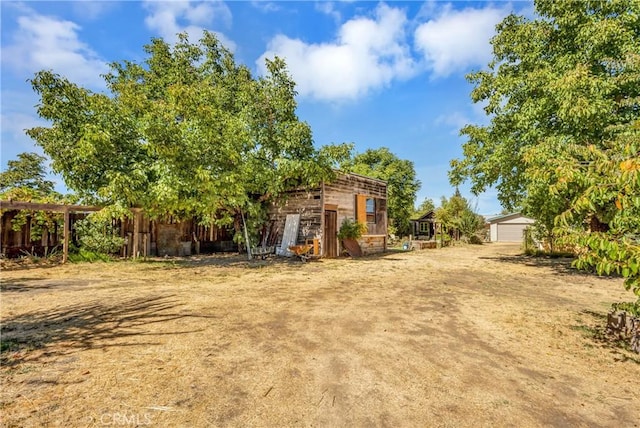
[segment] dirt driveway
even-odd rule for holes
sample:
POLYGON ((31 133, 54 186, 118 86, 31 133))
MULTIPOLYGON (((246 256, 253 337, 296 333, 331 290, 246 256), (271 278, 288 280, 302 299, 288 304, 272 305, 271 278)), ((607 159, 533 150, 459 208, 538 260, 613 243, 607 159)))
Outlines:
POLYGON ((2 271, 2 424, 6 426, 146 426, 179 427, 244 426, 371 427, 585 426, 640 427, 640 357, 594 339, 593 334, 612 301, 631 300, 619 281, 575 273, 563 262, 519 256, 518 245, 487 245, 389 254, 376 258, 325 260, 306 263, 269 260, 249 263, 237 256, 72 265, 2 271))

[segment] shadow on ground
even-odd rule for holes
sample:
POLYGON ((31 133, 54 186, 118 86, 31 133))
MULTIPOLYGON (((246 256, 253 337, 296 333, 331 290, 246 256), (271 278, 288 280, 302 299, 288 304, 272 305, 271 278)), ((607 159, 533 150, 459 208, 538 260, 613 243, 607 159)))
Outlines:
POLYGON ((0 282, 0 290, 2 293, 17 292, 42 291, 51 290, 58 288, 65 288, 86 286, 86 280, 77 280, 51 281, 46 278, 40 277, 26 277, 24 278, 14 278, 0 282))
POLYGON ((172 295, 171 296, 137 298, 113 304, 97 302, 81 305, 74 305, 52 310, 25 313, 14 317, 3 319, 1 329, 1 366, 12 366, 27 361, 33 362, 46 356, 68 354, 81 349, 103 348, 113 346, 150 345, 156 344, 155 338, 159 336, 179 334, 198 331, 173 331, 164 329, 160 332, 149 332, 148 325, 156 323, 161 323, 188 317, 211 318, 215 317, 181 313, 178 309, 179 305, 172 295), (33 352, 41 349, 45 352, 33 352))
POLYGON ((612 332, 607 329, 607 314, 588 310, 584 310, 579 313, 588 319, 582 320, 577 324, 571 326, 572 329, 580 331, 591 344, 590 346, 597 346, 607 350, 613 354, 614 361, 629 361, 640 365, 640 356, 631 350, 630 345, 630 337, 620 333, 612 332))
POLYGON ((486 260, 490 260, 505 263, 515 264, 534 267, 538 267, 551 268, 559 274, 566 275, 593 276, 593 273, 578 270, 570 265, 576 259, 568 257, 534 256, 520 254, 518 255, 508 255, 492 257, 479 257, 479 259, 486 260))
MULTIPOLYGON (((138 263, 160 269, 184 268, 197 267, 222 267, 250 269, 262 268, 268 266, 290 266, 294 267, 307 263, 313 263, 324 258, 316 257, 311 257, 305 261, 298 257, 283 257, 270 254, 264 258, 256 257, 248 261, 246 254, 230 253, 217 253, 215 254, 205 254, 182 257, 150 257, 143 260, 133 261, 126 261, 132 263, 138 263)), ((388 260, 399 260, 392 257, 401 253, 407 253, 407 250, 397 249, 394 248, 382 253, 373 254, 356 258, 345 255, 336 259, 371 260, 381 259, 388 260)))

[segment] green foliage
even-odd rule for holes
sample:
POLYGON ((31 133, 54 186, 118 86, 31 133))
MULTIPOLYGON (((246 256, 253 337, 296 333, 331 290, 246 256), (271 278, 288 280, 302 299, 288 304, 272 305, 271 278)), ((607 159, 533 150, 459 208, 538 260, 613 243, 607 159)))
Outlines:
POLYGON ((46 158, 35 153, 20 153, 17 160, 9 160, 7 163, 7 169, 0 173, 0 192, 4 200, 6 191, 14 189, 27 189, 32 191, 32 195, 48 195, 54 193, 54 187, 53 182, 45 179, 46 172, 43 164, 46 158))
POLYGON ((42 238, 45 230, 53 231, 56 227, 60 229, 63 228, 64 222, 63 214, 44 211, 28 210, 21 210, 11 219, 11 226, 14 231, 20 231, 29 222, 30 240, 32 241, 36 241, 42 238))
POLYGON ((6 335, 2 335, 4 336, 0 342, 0 353, 10 352, 14 352, 18 350, 20 345, 20 342, 16 339, 7 339, 6 340, 6 335))
POLYGON ((625 288, 634 292, 640 300, 640 247, 637 240, 624 237, 617 240, 611 239, 610 233, 604 232, 572 233, 568 238, 579 244, 580 251, 574 265, 577 269, 593 269, 600 275, 610 275, 615 274, 623 277, 625 288))
POLYGON ((617 311, 624 311, 635 317, 640 317, 640 300, 635 302, 626 302, 616 303, 612 305, 612 310, 617 311))
POLYGON ((435 238, 436 241, 439 242, 444 242, 445 244, 451 241, 452 239, 450 235, 446 233, 436 233, 435 238))
MULTIPOLYGON (((7 169, 0 174, 0 200, 12 200, 28 202, 54 203, 62 201, 62 196, 54 191, 53 182, 45 179, 46 173, 44 163, 46 158, 35 153, 20 153, 17 160, 8 160, 7 169)), ((12 219, 12 230, 20 231, 28 222, 30 226, 30 238, 33 242, 41 238, 45 230, 54 230, 55 226, 62 227, 63 219, 61 214, 42 211, 26 210, 20 210, 12 219)))
POLYGON ((220 44, 212 33, 205 33, 199 43, 190 43, 184 33, 173 47, 159 38, 144 47, 147 57, 143 63, 128 61, 114 62, 105 78, 110 95, 93 93, 50 71, 39 71, 31 81, 33 88, 41 97, 38 114, 52 124, 48 127, 32 128, 26 132, 51 156, 53 169, 62 174, 66 184, 85 200, 95 204, 140 207, 151 217, 170 215, 179 218, 200 218, 204 223, 213 219, 221 225, 234 223, 242 212, 258 213, 264 203, 292 188, 313 185, 332 177, 332 168, 350 149, 348 145, 334 146, 319 151, 314 148, 310 127, 296 117, 295 89, 284 62, 278 58, 267 62, 268 74, 254 79, 247 67, 236 63, 232 53, 220 44))
POLYGON ((121 248, 125 241, 118 233, 118 229, 114 227, 111 218, 105 216, 98 213, 94 213, 81 220, 77 221, 74 225, 78 241, 80 245, 81 255, 90 253, 105 254, 115 253, 121 248))
POLYGON ((414 217, 418 218, 419 217, 432 211, 435 211, 435 205, 434 201, 430 198, 425 198, 421 204, 414 210, 414 217))
POLYGON ((472 243, 480 243, 475 239, 477 232, 483 229, 484 223, 484 218, 481 216, 475 213, 470 209, 469 209, 462 212, 459 219, 457 227, 461 234, 462 238, 472 243))
POLYGON ((562 192, 565 187, 577 182, 581 184, 585 190, 574 198, 571 209, 567 210, 558 217, 558 233, 562 233, 565 241, 577 246, 580 250, 580 255, 575 267, 582 268, 593 268, 600 274, 607 274, 615 273, 625 278, 625 287, 632 290, 640 298, 640 120, 637 120, 622 133, 618 134, 613 140, 605 142, 603 148, 599 148, 594 145, 575 149, 586 161, 582 167, 566 172, 566 180, 551 187, 554 192, 562 192), (601 230, 586 230, 570 226, 584 220, 601 225, 601 230))
POLYGON ((579 253, 574 266, 583 269, 593 269, 600 274, 618 274, 625 278, 625 287, 640 296, 640 275, 637 268, 640 249, 640 34, 640 2, 623 0, 564 2, 537 0, 535 5, 538 18, 531 20, 517 16, 508 16, 497 28, 497 34, 492 41, 494 57, 487 70, 470 75, 469 79, 475 86, 471 95, 474 102, 484 102, 491 121, 487 126, 467 126, 460 132, 469 138, 463 148, 464 158, 452 161, 450 177, 454 184, 470 178, 475 193, 496 185, 501 202, 508 208, 521 207, 523 213, 536 219, 542 233, 579 253))
MULTIPOLYGON (((485 112, 492 118, 488 126, 466 126, 461 132, 470 139, 464 146, 464 159, 452 161, 451 177, 455 184, 469 177, 475 192, 496 184, 501 202, 511 210, 522 204, 525 215, 537 215, 536 207, 548 211, 551 218, 566 208, 565 197, 548 197, 548 185, 562 178, 556 174, 556 161, 567 157, 566 148, 572 144, 585 145, 591 143, 598 144, 611 130, 607 129, 610 125, 627 123, 638 115, 637 98, 639 91, 637 66, 640 44, 638 32, 639 2, 613 1, 555 2, 551 0, 541 0, 534 2, 540 18, 530 21, 523 17, 509 16, 497 28, 498 34, 493 38, 494 59, 489 65, 489 70, 471 74, 468 79, 475 85, 472 95, 473 102, 486 102, 485 112)), ((576 189, 568 189, 567 197, 576 189)))
POLYGON ((342 223, 337 235, 338 239, 357 239, 367 232, 367 225, 363 223, 347 218, 345 218, 342 223))
POLYGON ((76 251, 69 253, 69 261, 75 263, 90 262, 88 263, 99 262, 109 262, 113 260, 108 254, 97 252, 87 250, 83 248, 81 248, 76 251))
POLYGON ((475 213, 466 198, 462 197, 457 189, 456 192, 451 198, 442 197, 441 205, 435 212, 436 220, 440 223, 447 229, 451 229, 458 230, 464 240, 478 242, 472 238, 484 227, 484 218, 475 213))
POLYGON ((400 159, 387 148, 369 149, 363 152, 346 161, 342 162, 341 167, 344 171, 352 172, 366 176, 383 180, 387 182, 387 209, 390 222, 396 229, 396 233, 401 236, 411 234, 410 220, 413 214, 413 209, 417 192, 421 184, 416 178, 413 162, 400 159))

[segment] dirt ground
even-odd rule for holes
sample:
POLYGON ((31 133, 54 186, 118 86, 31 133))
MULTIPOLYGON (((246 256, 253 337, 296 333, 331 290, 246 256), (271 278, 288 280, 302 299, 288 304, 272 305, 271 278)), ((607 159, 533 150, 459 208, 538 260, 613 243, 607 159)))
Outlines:
POLYGON ((279 259, 248 262, 237 256, 207 256, 178 259, 4 269, 2 273, 2 388, 0 406, 3 426, 150 426, 173 427, 251 426, 360 427, 381 426, 486 427, 506 426, 640 427, 640 357, 598 338, 604 316, 613 301, 632 300, 618 279, 597 278, 570 270, 566 260, 523 257, 517 245, 488 244, 411 252, 393 252, 377 257, 296 262, 279 259))

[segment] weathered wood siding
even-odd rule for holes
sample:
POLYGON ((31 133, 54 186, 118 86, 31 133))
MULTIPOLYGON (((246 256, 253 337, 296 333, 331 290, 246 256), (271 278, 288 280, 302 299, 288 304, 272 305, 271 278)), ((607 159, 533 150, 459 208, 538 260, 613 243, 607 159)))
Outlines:
POLYGON ((290 191, 283 198, 272 205, 269 211, 270 220, 275 222, 275 229, 278 233, 277 246, 281 243, 284 226, 287 214, 301 214, 300 226, 298 234, 298 243, 304 243, 306 239, 317 239, 320 244, 320 253, 323 257, 329 254, 337 254, 337 248, 332 251, 323 247, 326 241, 323 236, 325 232, 325 210, 337 212, 337 229, 345 218, 356 219, 356 203, 357 195, 364 195, 376 199, 376 207, 375 220, 368 224, 368 237, 363 242, 365 252, 369 254, 386 250, 387 216, 386 207, 387 187, 385 182, 353 174, 338 173, 336 180, 329 183, 323 183, 318 189, 290 191))
POLYGON ((238 247, 233 242, 233 229, 219 227, 214 224, 206 225, 201 225, 194 219, 184 220, 169 216, 156 220, 152 220, 139 213, 136 226, 136 217, 127 219, 119 225, 121 236, 126 239, 120 254, 123 258, 140 255, 168 256, 183 256, 198 253, 208 253, 226 251, 235 251, 238 247), (137 243, 133 238, 137 236, 137 243))
POLYGON ((386 251, 386 235, 365 235, 358 240, 364 256, 365 255, 374 254, 386 251))
MULTIPOLYGON (((49 253, 56 248, 61 249, 64 235, 62 225, 54 224, 52 230, 43 225, 43 232, 41 238, 36 240, 31 241, 31 217, 28 217, 26 223, 18 230, 13 230, 12 220, 19 212, 15 210, 9 210, 2 213, 0 223, 0 243, 1 253, 4 257, 11 258, 19 257, 28 254, 43 256, 49 253)), ((71 226, 77 221, 85 217, 85 213, 70 213, 70 220, 71 226)))
POLYGON ((375 235, 387 235, 387 208, 386 204, 387 196, 387 186, 385 182, 378 180, 354 174, 339 174, 336 180, 330 183, 325 183, 324 188, 324 203, 338 205, 338 229, 345 218, 357 220, 356 203, 357 195, 365 195, 377 199, 376 212, 376 219, 375 223, 368 223, 368 234, 375 235))
POLYGON ((298 232, 297 243, 303 243, 307 239, 312 239, 317 238, 322 243, 323 220, 322 197, 321 188, 307 190, 298 190, 289 192, 271 206, 269 212, 270 220, 274 222, 274 229, 278 235, 276 242, 278 246, 281 244, 287 214, 300 214, 300 226, 298 232))

